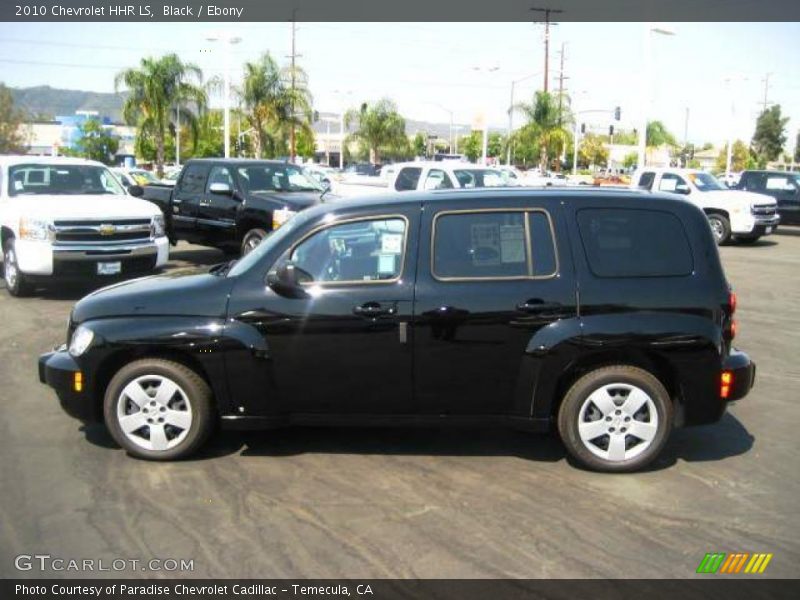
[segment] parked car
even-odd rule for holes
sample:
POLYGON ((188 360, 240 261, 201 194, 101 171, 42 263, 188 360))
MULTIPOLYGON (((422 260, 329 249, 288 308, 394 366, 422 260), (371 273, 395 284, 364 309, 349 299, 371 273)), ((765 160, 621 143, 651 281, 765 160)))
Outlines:
POLYGON ((247 159, 191 159, 185 164, 175 186, 151 185, 143 187, 143 197, 159 205, 166 215, 169 234, 171 241, 184 240, 197 244, 218 247, 228 252, 246 254, 256 247, 268 234, 280 226, 299 211, 318 203, 326 192, 324 187, 304 173, 302 167, 285 162, 247 159))
POLYGON ((733 239, 742 243, 753 243, 765 235, 773 234, 780 222, 775 200, 767 195, 725 189, 712 174, 699 170, 671 168, 648 168, 635 173, 630 186, 637 189, 661 191, 681 195, 704 211, 707 216, 717 243, 721 245, 733 239))
POLYGON ((800 225, 800 173, 785 171, 763 171, 749 170, 743 172, 736 189, 754 192, 772 197, 776 200, 778 213, 781 219, 781 223, 795 225, 800 225))
POLYGON ((403 191, 465 188, 501 187, 509 185, 501 172, 497 169, 453 161, 422 161, 396 164, 394 174, 388 181, 388 191, 403 191))
POLYGON ((167 263, 169 246, 165 233, 163 216, 157 207, 150 203, 128 195, 115 176, 102 163, 72 158, 21 156, 1 156, 0 161, 0 219, 6 288, 13 297, 30 294, 37 284, 68 280, 89 280, 96 277, 124 276, 151 272, 167 263))
POLYGON ((161 181, 152 173, 143 169, 131 169, 119 167, 111 169, 114 174, 117 175, 124 188, 128 189, 132 186, 142 186, 157 183, 161 181))
POLYGON ((69 318, 66 346, 39 359, 39 378, 55 389, 66 412, 82 420, 104 420, 115 440, 133 456, 164 461, 189 456, 201 447, 218 422, 228 428, 257 429, 295 424, 336 425, 504 425, 537 432, 557 427, 570 454, 582 465, 607 472, 641 469, 657 457, 674 426, 709 424, 721 418, 728 403, 746 396, 754 381, 755 365, 733 346, 736 306, 703 211, 677 197, 624 190, 538 190, 511 188, 390 195, 314 207, 297 215, 244 258, 199 274, 144 279, 104 290, 78 301, 69 318))

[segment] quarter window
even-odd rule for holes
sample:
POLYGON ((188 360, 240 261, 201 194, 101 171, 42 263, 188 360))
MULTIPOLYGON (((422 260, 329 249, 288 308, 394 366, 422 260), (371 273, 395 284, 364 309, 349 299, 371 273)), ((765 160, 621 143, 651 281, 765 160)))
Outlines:
POLYGON ((466 213, 442 213, 435 218, 432 269, 434 276, 441 279, 492 279, 521 278, 553 275, 556 270, 555 250, 549 218, 544 212, 506 211, 466 213), (529 219, 530 231, 526 231, 526 219, 529 219))
POLYGON ((295 247, 290 258, 305 283, 342 283, 383 282, 395 280, 401 276, 406 239, 406 220, 398 217, 376 220, 366 220, 333 225, 313 234, 295 247))
POLYGON ((633 209, 586 209, 578 211, 578 224, 586 258, 592 273, 599 277, 633 277, 682 276, 692 274, 693 264, 691 249, 682 222, 674 215, 664 211, 633 209))
POLYGON ((416 190, 421 174, 422 169, 418 167, 408 167, 400 170, 395 182, 395 190, 400 191, 407 191, 416 190))

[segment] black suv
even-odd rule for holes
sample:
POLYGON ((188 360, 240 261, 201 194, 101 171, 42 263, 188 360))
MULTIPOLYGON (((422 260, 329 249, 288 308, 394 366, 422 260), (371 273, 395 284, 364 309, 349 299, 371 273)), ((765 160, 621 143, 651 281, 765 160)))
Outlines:
POLYGON ((681 198, 623 190, 533 190, 520 188, 416 193, 314 207, 299 213, 241 260, 217 266, 207 273, 153 277, 106 288, 79 301, 70 315, 67 346, 39 358, 40 380, 54 387, 67 413, 84 420, 104 419, 115 439, 131 454, 149 459, 173 459, 190 455, 202 445, 217 421, 230 428, 260 429, 291 424, 381 425, 500 424, 542 432, 555 423, 569 452, 583 465, 599 470, 626 471, 642 468, 659 453, 673 427, 717 422, 729 402, 746 396, 753 383, 756 368, 746 355, 732 349, 735 304, 704 213, 681 198))
POLYGON ((743 172, 735 189, 745 190, 767 195, 776 199, 778 212, 781 218, 781 224, 800 225, 800 173, 785 171, 763 171, 749 170, 743 172))

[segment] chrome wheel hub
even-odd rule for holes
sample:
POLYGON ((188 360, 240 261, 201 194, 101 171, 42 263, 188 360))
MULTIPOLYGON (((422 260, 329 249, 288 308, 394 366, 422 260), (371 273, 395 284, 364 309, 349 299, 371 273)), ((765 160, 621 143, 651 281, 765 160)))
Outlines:
POLYGON ((192 423, 192 414, 191 405, 185 392, 177 383, 166 377, 154 374, 141 376, 128 383, 118 397, 117 406, 117 417, 120 428, 125 436, 135 444, 147 450, 162 451, 170 449, 181 443, 188 433, 192 423))
POLYGON ((578 433, 585 447, 596 456, 612 462, 619 462, 632 459, 644 452, 652 443, 658 430, 658 415, 652 398, 642 389, 627 383, 612 383, 601 387, 590 394, 584 402, 579 413, 578 422, 578 433))
POLYGON ((4 274, 6 282, 9 287, 15 287, 18 275, 18 271, 16 263, 16 257, 13 249, 9 249, 5 254, 4 265, 4 274))

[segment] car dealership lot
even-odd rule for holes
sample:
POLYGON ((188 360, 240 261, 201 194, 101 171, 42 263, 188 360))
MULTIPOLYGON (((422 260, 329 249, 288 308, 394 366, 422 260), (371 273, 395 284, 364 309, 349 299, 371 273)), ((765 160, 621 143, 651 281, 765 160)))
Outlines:
MULTIPOLYGON (((3 321, 0 366, 4 388, 0 425, 0 576, 59 576, 59 572, 16 572, 13 558, 20 554, 47 554, 67 559, 194 559, 194 577, 682 577, 692 575, 706 552, 774 552, 766 576, 797 577, 800 560, 800 530, 796 517, 800 487, 797 476, 800 369, 797 359, 800 319, 800 229, 786 229, 754 245, 721 248, 725 269, 739 296, 740 345, 759 364, 755 389, 716 425, 676 431, 654 469, 634 475, 597 475, 571 466, 557 437, 498 430, 292 429, 264 432, 219 434, 197 460, 164 464, 128 459, 101 426, 85 428, 62 413, 54 394, 37 380, 36 361, 39 353, 64 340, 67 314, 81 291, 70 290, 19 300, 0 294, 3 321)), ((173 253, 170 268, 223 260, 219 251, 181 245, 173 253)))

